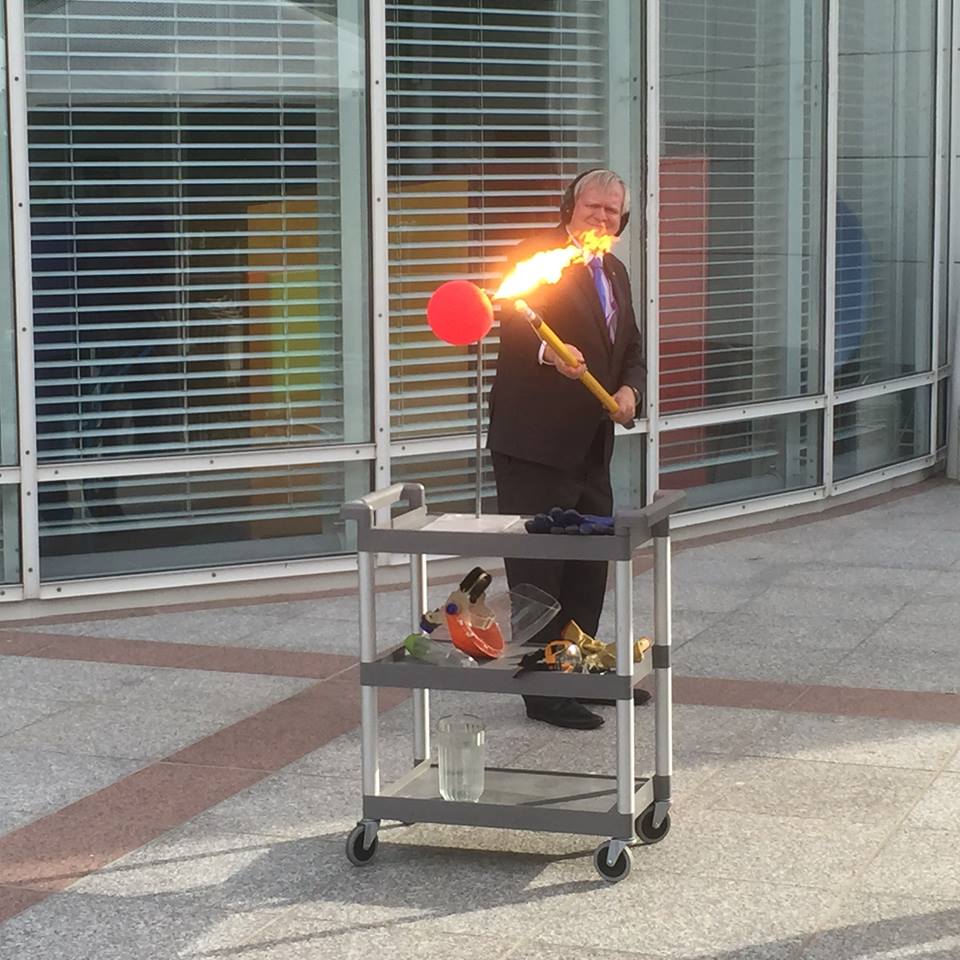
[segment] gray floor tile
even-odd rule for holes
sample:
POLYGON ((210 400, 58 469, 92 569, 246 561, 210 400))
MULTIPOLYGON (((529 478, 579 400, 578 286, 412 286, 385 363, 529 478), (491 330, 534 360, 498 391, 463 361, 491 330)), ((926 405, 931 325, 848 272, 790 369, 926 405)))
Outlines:
MULTIPOLYGON (((673 577, 673 608, 675 612, 708 613, 728 613, 740 607, 758 594, 761 590, 728 583, 721 584, 711 583, 685 582, 681 579, 673 577)), ((652 587, 634 590, 634 604, 643 609, 652 609, 652 587)))
MULTIPOLYGON (((919 591, 930 588, 931 575, 929 570, 903 569, 854 564, 836 565, 818 563, 792 567, 777 578, 776 585, 835 590, 851 590, 855 592, 893 588, 898 590, 919 591)), ((936 578, 944 574, 934 574, 936 578)))
POLYGON ((904 816, 929 787, 935 776, 932 772, 825 762, 746 757, 733 759, 720 766, 710 784, 713 800, 709 802, 711 809, 857 823, 892 821, 904 816))
POLYGON ((191 822, 201 830, 209 823, 215 824, 219 830, 244 834, 296 838, 308 837, 323 833, 332 828, 340 829, 344 821, 357 820, 361 813, 361 793, 358 768, 353 778, 334 778, 285 774, 271 777, 213 807, 191 822))
POLYGON ((11 692, 24 699, 43 700, 55 700, 72 703, 93 702, 116 702, 134 694, 151 673, 148 668, 124 665, 52 660, 39 658, 17 657, 0 658, 0 689, 11 692))
POLYGON ((23 728, 40 719, 51 716, 72 706, 68 703, 54 700, 22 700, 10 697, 0 697, 0 737, 23 728))
POLYGON ((219 911, 207 905, 202 898, 187 894, 156 897, 83 895, 70 891, 52 897, 0 926, 0 956, 29 960, 174 960, 184 956, 199 956, 191 950, 197 943, 218 948, 226 944, 240 950, 264 924, 274 919, 271 913, 219 911))
POLYGON ((721 555, 722 545, 709 548, 699 547, 674 549, 672 557, 672 573, 674 582, 681 586, 693 583, 716 584, 724 585, 731 584, 743 589, 754 591, 762 590, 786 569, 790 569, 790 564, 771 564, 763 560, 752 560, 747 558, 721 555))
MULTIPOLYGON (((591 960, 664 960, 647 953, 612 951, 592 947, 587 955, 581 945, 560 946, 539 940, 533 940, 520 944, 510 952, 508 960, 584 960, 588 955, 591 960)), ((642 949, 642 944, 638 946, 642 949)))
POLYGON ((900 827, 878 855, 863 871, 855 884, 859 889, 879 894, 900 895, 911 897, 960 900, 960 843, 955 832, 918 828, 907 821, 906 826, 900 827))
MULTIPOLYGON (((241 645, 266 649, 285 649, 343 654, 359 656, 359 630, 356 618, 348 619, 300 615, 243 638, 241 645)), ((410 631, 408 620, 389 620, 385 618, 377 618, 378 649, 383 650, 401 642, 410 631)))
POLYGON ((31 819, 58 809, 98 790, 118 780, 142 766, 141 762, 99 757, 83 757, 54 752, 22 749, 0 749, 0 807, 18 811, 21 816, 30 815, 31 819))
POLYGON ((273 611, 262 611, 255 605, 237 607, 182 611, 84 621, 66 624, 53 624, 42 628, 42 632, 61 634, 121 638, 134 640, 215 645, 233 645, 241 638, 255 631, 262 631, 276 625, 279 616, 273 611))
POLYGON ((741 609, 714 622, 697 641, 728 642, 756 645, 760 648, 791 645, 810 650, 830 649, 841 650, 852 649, 880 628, 880 624, 864 619, 848 619, 813 616, 780 615, 772 612, 759 612, 754 609, 741 609))
POLYGON ((143 671, 143 682, 117 695, 114 699, 143 709, 166 708, 183 704, 223 720, 245 716, 291 696, 317 682, 308 678, 295 678, 172 668, 147 668, 143 671))
POLYGON ((947 830, 960 833, 960 773, 946 772, 940 775, 926 791, 918 804, 911 812, 908 823, 913 827, 940 830, 947 830))
POLYGON ((844 650, 808 647, 798 643, 780 644, 747 643, 714 639, 711 630, 702 635, 683 645, 674 656, 674 666, 679 674, 691 676, 718 677, 776 681, 798 684, 817 682, 843 658, 844 650))
POLYGON ((732 811, 698 807, 671 818, 673 826, 666 840, 642 850, 645 869, 708 878, 724 877, 744 880, 794 884, 829 889, 844 885, 877 854, 892 825, 887 823, 847 821, 842 830, 831 830, 828 821, 757 813, 749 810, 732 811), (811 834, 830 833, 830 843, 811 843, 811 834))
POLYGON ((766 711, 738 711, 739 715, 727 726, 724 739, 715 739, 703 748, 707 751, 853 764, 862 764, 938 771, 960 747, 960 728, 952 725, 869 718, 766 711))
MULTIPOLYGON (((672 620, 672 642, 679 645, 709 630, 726 615, 719 613, 673 611, 672 620)), ((634 636, 647 636, 652 638, 655 632, 654 617, 652 606, 647 607, 636 605, 634 609, 634 636)), ((598 633, 600 639, 609 642, 615 636, 613 604, 608 603, 600 622, 598 633)))
POLYGON ((910 540, 892 541, 883 534, 874 532, 838 545, 824 545, 818 557, 812 557, 814 561, 832 564, 850 564, 935 571, 949 570, 960 558, 960 548, 948 539, 928 537, 929 531, 925 531, 923 537, 910 540))
POLYGON ((873 628, 867 632, 859 654, 871 651, 898 652, 902 660, 919 653, 931 653, 953 655, 960 654, 960 634, 943 629, 935 624, 907 623, 901 621, 898 615, 885 623, 869 625, 873 628))
POLYGON ((848 958, 894 957, 906 960, 950 960, 957 955, 960 942, 960 901, 908 899, 897 897, 851 894, 843 897, 821 932, 801 952, 798 960, 842 960, 848 958))
POLYGON ((848 590, 831 590, 815 587, 799 587, 774 585, 741 608, 746 612, 780 616, 816 616, 849 620, 859 619, 881 621, 888 619, 898 612, 916 594, 912 589, 895 588, 848 590))
POLYGON ((451 934, 433 931, 427 937, 415 917, 403 916, 380 920, 369 917, 354 924, 310 916, 293 909, 282 918, 259 932, 243 949, 242 956, 247 960, 316 960, 319 956, 342 960, 367 960, 371 956, 403 958, 416 956, 425 960, 504 960, 516 944, 513 940, 495 939, 496 929, 468 935, 451 934))
POLYGON ((900 610, 892 622, 896 625, 907 629, 912 625, 933 625, 955 639, 956 644, 960 648, 960 598, 955 594, 948 596, 921 594, 913 599, 900 610))
POLYGON ((215 732, 230 721, 209 714, 191 711, 179 706, 160 707, 153 705, 147 710, 136 704, 98 704, 74 706, 54 716, 38 721, 19 731, 0 738, 0 750, 42 750, 93 757, 111 757, 134 760, 159 759, 215 732))
MULTIPOLYGON (((537 939, 569 949, 580 944, 586 958, 596 949, 641 953, 678 960, 784 960, 793 957, 799 944, 818 928, 820 919, 828 909, 834 895, 827 891, 774 884, 739 881, 714 876, 707 878, 658 873, 646 861, 655 848, 637 850, 632 877, 612 887, 599 880, 583 881, 576 890, 542 901, 550 919, 537 939)), ((540 882, 548 895, 558 876, 580 875, 590 868, 586 863, 571 861, 549 867, 540 882)))
POLYGON ((951 654, 932 652, 925 650, 910 650, 908 646, 884 645, 871 641, 856 649, 823 675, 822 682, 829 685, 952 693, 960 693, 960 651, 951 654))

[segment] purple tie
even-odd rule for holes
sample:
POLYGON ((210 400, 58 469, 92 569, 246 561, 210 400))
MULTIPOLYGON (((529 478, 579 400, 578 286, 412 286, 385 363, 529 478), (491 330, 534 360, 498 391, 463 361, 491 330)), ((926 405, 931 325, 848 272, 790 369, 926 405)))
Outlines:
POLYGON ((601 307, 606 323, 611 342, 615 340, 616 328, 616 304, 611 302, 604 276, 601 257, 594 257, 589 264, 600 302, 601 307))

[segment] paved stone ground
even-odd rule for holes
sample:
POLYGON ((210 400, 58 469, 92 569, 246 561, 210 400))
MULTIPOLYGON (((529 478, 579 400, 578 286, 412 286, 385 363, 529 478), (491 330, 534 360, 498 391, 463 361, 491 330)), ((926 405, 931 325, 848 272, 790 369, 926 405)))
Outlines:
MULTIPOLYGON (((714 542, 680 544, 674 558, 676 705, 673 830, 661 844, 636 850, 632 876, 614 887, 599 881, 589 861, 596 838, 385 823, 378 857, 362 871, 345 861, 343 840, 360 813, 355 595, 7 627, 0 635, 0 922, 0 957, 12 960, 290 960, 294 958, 413 957, 677 960, 954 960, 960 956, 960 593, 960 485, 932 482, 861 508, 714 542)), ((612 772, 613 710, 599 732, 566 734, 524 719, 517 698, 438 695, 434 710, 469 709, 486 722, 491 765, 612 772)), ((410 702, 397 695, 381 703, 384 778, 397 777, 409 764, 410 702)), ((396 642, 405 630, 407 595, 386 590, 379 597, 381 642, 396 642)), ((638 769, 646 773, 652 760, 652 710, 638 711, 638 769)), ((649 573, 636 577, 637 629, 649 630, 652 589, 649 573)))

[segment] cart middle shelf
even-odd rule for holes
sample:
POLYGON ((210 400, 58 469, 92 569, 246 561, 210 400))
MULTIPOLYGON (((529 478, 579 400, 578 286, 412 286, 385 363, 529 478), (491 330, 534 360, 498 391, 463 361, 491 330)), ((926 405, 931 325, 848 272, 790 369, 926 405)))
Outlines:
POLYGON ((491 693, 574 698, 631 699, 632 689, 650 673, 653 657, 648 653, 634 668, 634 677, 619 676, 615 673, 563 673, 555 671, 525 671, 517 675, 519 654, 506 656, 471 667, 449 666, 427 663, 408 656, 404 646, 400 644, 384 651, 375 661, 360 664, 360 683, 366 686, 467 691, 491 693))

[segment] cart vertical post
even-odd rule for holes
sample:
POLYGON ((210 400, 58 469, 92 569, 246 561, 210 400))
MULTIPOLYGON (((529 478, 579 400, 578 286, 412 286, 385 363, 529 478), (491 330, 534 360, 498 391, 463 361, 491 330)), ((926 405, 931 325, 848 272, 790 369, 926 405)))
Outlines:
MULTIPOLYGON (((378 742, 378 700, 376 687, 363 685, 361 689, 361 723, 362 783, 364 796, 379 795, 380 789, 378 742)), ((375 587, 375 554, 370 551, 360 551, 358 555, 360 652, 362 663, 373 663, 377 657, 375 587)))
POLYGON ((615 561, 615 595, 616 601, 615 624, 617 675, 630 678, 630 698, 616 700, 617 722, 617 812, 633 818, 635 814, 635 722, 632 683, 634 672, 633 600, 632 593, 632 560, 615 561))
POLYGON ((654 612, 655 634, 652 654, 655 682, 655 759, 653 827, 657 829, 666 817, 670 806, 672 767, 672 698, 671 633, 672 621, 671 598, 671 544, 669 517, 655 525, 652 531, 654 540, 654 612))
MULTIPOLYGON (((429 691, 425 689, 413 689, 412 694, 413 699, 414 749, 414 763, 417 764, 431 756, 429 691)), ((410 579, 411 627, 414 632, 419 632, 421 615, 427 608, 427 574, 426 557, 422 554, 411 554, 410 559, 410 579)))

